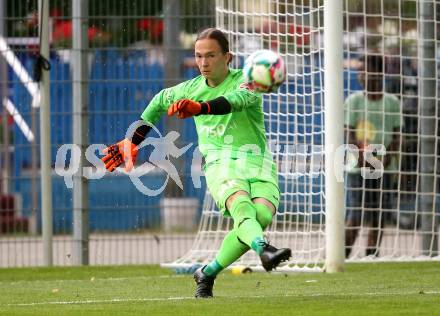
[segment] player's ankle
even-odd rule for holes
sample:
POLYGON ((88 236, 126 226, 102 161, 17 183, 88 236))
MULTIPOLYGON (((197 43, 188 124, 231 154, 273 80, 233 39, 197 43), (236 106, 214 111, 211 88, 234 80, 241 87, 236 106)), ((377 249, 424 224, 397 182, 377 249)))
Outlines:
POLYGON ((216 277, 224 268, 220 265, 216 259, 214 260, 204 267, 203 266, 202 272, 206 275, 210 277, 216 277))
POLYGON ((268 243, 264 240, 265 239, 261 237, 257 237, 252 241, 251 246, 251 248, 260 256, 264 249, 264 246, 268 243))

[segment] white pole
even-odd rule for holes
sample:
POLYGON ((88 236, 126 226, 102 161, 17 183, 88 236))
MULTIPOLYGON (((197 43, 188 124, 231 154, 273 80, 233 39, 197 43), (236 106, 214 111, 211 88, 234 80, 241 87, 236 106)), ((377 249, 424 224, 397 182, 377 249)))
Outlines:
POLYGON ((344 123, 343 92, 343 56, 342 37, 343 27, 342 0, 324 0, 324 60, 325 78, 324 85, 325 123, 325 199, 326 221, 326 248, 325 271, 331 273, 343 271, 344 265, 345 232, 344 231, 344 193, 343 182, 338 182, 336 176, 336 170, 334 170, 334 164, 335 150, 343 144, 343 127, 344 123))
MULTIPOLYGON (((52 218, 52 195, 51 172, 51 153, 50 148, 51 144, 50 135, 50 85, 49 71, 42 69, 41 86, 40 126, 41 144, 40 150, 41 164, 41 195, 42 217, 43 252, 44 266, 53 266, 53 256, 52 241, 53 237, 52 218)), ((40 30, 41 34, 40 53, 45 59, 49 60, 49 12, 49 0, 39 0, 40 22, 40 30)))
MULTIPOLYGON (((80 146, 82 154, 85 152, 88 144, 88 118, 87 114, 88 108, 88 72, 87 53, 88 40, 87 36, 88 24, 88 0, 77 0, 72 2, 73 44, 73 50, 72 73, 73 81, 72 85, 73 93, 73 143, 80 146)), ((88 202, 89 198, 88 191, 88 180, 78 171, 73 177, 73 235, 74 239, 73 252, 73 263, 77 265, 89 265, 89 239, 88 202)), ((80 156, 79 163, 79 169, 80 171, 88 164, 84 154, 80 156)))

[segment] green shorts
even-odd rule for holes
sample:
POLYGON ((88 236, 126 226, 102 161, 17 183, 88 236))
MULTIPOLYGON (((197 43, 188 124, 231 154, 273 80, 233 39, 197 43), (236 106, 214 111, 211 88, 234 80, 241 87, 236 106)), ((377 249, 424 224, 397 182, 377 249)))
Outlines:
POLYGON ((270 170, 267 172, 255 172, 255 166, 243 165, 237 164, 237 160, 233 160, 227 165, 221 165, 217 163, 211 163, 205 167, 205 175, 208 188, 217 206, 224 216, 230 216, 229 212, 226 208, 226 201, 231 195, 238 191, 243 191, 248 192, 251 199, 260 197, 270 201, 278 210, 280 195, 277 179, 275 165, 270 165, 270 170))

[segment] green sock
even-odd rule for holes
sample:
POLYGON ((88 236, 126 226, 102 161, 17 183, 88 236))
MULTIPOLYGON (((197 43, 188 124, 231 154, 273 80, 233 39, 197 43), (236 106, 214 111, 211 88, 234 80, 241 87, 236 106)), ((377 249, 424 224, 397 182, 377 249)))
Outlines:
POLYGON ((256 209, 254 205, 249 196, 237 196, 231 206, 230 213, 234 220, 234 228, 236 229, 238 238, 243 242, 250 247, 252 247, 252 242, 257 238, 263 239, 263 231, 261 226, 256 219, 256 209))
POLYGON ((223 267, 226 268, 237 260, 245 253, 251 248, 239 241, 237 237, 237 233, 235 229, 233 229, 226 235, 223 241, 219 251, 216 257, 217 262, 223 267))
POLYGON ((251 246, 251 247, 259 256, 262 253, 264 245, 266 244, 266 242, 263 238, 259 237, 257 237, 252 241, 251 246))
MULTIPOLYGON (((233 229, 226 235, 224 239, 217 255, 216 260, 224 269, 236 261, 251 248, 242 242, 240 242, 238 238, 236 229, 233 229)), ((272 213, 270 209, 266 206, 262 204, 256 203, 254 205, 257 211, 256 218, 263 230, 271 223, 272 219, 272 213)))
POLYGON ((221 266, 217 260, 213 260, 212 262, 207 265, 203 268, 203 273, 208 276, 213 277, 214 277, 224 269, 225 268, 221 266))
POLYGON ((259 203, 255 203, 254 205, 256 209, 256 218, 263 230, 264 230, 271 224, 273 216, 272 212, 266 205, 259 203))

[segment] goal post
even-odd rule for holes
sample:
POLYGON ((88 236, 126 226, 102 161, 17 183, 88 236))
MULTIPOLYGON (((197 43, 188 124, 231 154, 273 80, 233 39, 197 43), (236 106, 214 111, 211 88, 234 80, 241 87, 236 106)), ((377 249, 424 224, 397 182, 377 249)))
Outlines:
MULTIPOLYGON (((229 38, 235 67, 241 67, 244 59, 257 49, 270 49, 276 51, 284 58, 287 70, 286 82, 277 93, 264 95, 263 107, 268 141, 278 168, 281 197, 279 209, 265 235, 275 246, 292 248, 292 259, 281 267, 280 271, 343 271, 344 262, 439 260, 440 195, 438 191, 439 113, 434 109, 439 100, 438 72, 440 55, 436 46, 440 37, 440 5, 434 1, 406 0, 374 0, 332 1, 322 0, 272 1, 248 0, 236 1, 216 0, 216 22, 229 38), (385 147, 386 155, 377 151, 371 154, 379 163, 381 175, 376 182, 357 176, 363 164, 345 148, 353 144, 350 133, 356 136, 357 155, 364 155, 359 146, 375 144, 385 147), (372 77, 380 81, 379 98, 370 98, 372 77), (381 66, 367 66, 372 54, 381 60, 381 66)), ((223 238, 232 226, 230 219, 221 217, 207 191, 199 229, 193 248, 185 255, 166 267, 190 267, 207 263, 215 257, 223 238)), ((259 268, 259 258, 249 251, 236 264, 259 268)))
POLYGON ((344 191, 343 184, 336 174, 342 166, 336 166, 335 161, 335 155, 337 148, 341 148, 343 144, 343 138, 344 114, 342 105, 343 103, 343 47, 342 40, 343 28, 342 24, 343 18, 343 8, 342 1, 337 1, 325 0, 324 3, 324 67, 326 74, 324 77, 325 137, 325 234, 326 243, 325 271, 330 273, 343 271, 343 267, 345 254, 344 247, 345 242, 344 237, 344 217, 345 213, 344 204, 344 191))

